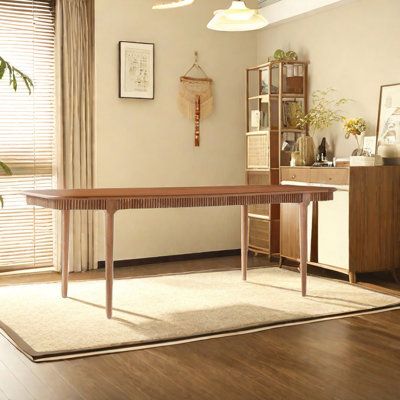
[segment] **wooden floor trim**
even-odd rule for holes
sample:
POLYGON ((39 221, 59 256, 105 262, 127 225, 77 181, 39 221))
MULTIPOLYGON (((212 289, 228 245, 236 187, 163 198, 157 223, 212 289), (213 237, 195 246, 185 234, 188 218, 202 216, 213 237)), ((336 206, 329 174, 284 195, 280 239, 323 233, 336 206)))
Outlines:
MULTIPOLYGON (((165 263, 170 262, 174 262, 196 260, 211 258, 225 257, 234 256, 240 255, 240 249, 230 249, 226 250, 221 250, 204 252, 162 256, 144 258, 121 260, 114 260, 114 267, 132 267, 142 265, 165 263)), ((98 262, 98 269, 105 269, 105 261, 103 260, 98 262)))

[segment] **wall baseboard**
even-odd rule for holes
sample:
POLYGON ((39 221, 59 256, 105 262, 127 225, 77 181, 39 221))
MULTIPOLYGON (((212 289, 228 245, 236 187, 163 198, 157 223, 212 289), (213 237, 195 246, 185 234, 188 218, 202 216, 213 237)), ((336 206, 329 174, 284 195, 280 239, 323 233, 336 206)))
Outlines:
MULTIPOLYGON (((114 260, 114 267, 129 267, 152 264, 169 262, 182 261, 211 258, 221 257, 236 256, 241 254, 240 249, 233 249, 229 250, 211 251, 208 252, 194 253, 174 255, 154 257, 136 259, 126 260, 114 260)), ((98 268, 105 268, 105 261, 98 261, 98 268)))

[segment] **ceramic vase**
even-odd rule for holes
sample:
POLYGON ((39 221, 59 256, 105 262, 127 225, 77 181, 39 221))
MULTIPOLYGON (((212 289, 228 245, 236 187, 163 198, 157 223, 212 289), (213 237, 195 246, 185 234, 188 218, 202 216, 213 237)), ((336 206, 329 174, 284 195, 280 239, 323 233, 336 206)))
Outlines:
POLYGON ((300 157, 304 166, 310 166, 314 164, 315 160, 315 147, 313 138, 309 136, 303 136, 298 139, 297 143, 297 147, 300 153, 300 157))

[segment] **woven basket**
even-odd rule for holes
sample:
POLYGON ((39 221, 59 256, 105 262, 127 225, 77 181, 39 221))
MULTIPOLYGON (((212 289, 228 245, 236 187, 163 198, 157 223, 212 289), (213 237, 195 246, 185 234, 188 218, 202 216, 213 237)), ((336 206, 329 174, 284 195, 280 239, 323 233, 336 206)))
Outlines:
POLYGON ((269 144, 269 139, 267 134, 261 135, 247 135, 247 168, 251 169, 252 168, 269 168, 269 151, 270 153, 269 144))

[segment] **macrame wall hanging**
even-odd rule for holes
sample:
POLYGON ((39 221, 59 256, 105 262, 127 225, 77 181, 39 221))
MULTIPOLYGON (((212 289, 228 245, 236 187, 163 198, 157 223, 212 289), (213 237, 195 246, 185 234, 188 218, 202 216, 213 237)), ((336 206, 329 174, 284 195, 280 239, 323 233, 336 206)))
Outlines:
POLYGON ((195 130, 195 145, 196 147, 200 146, 200 120, 204 119, 211 115, 213 111, 213 104, 212 81, 198 63, 198 53, 195 51, 195 61, 191 68, 180 78, 180 86, 178 102, 180 110, 185 117, 194 120, 195 130), (196 77, 189 75, 194 69, 201 73, 202 77, 196 77))

